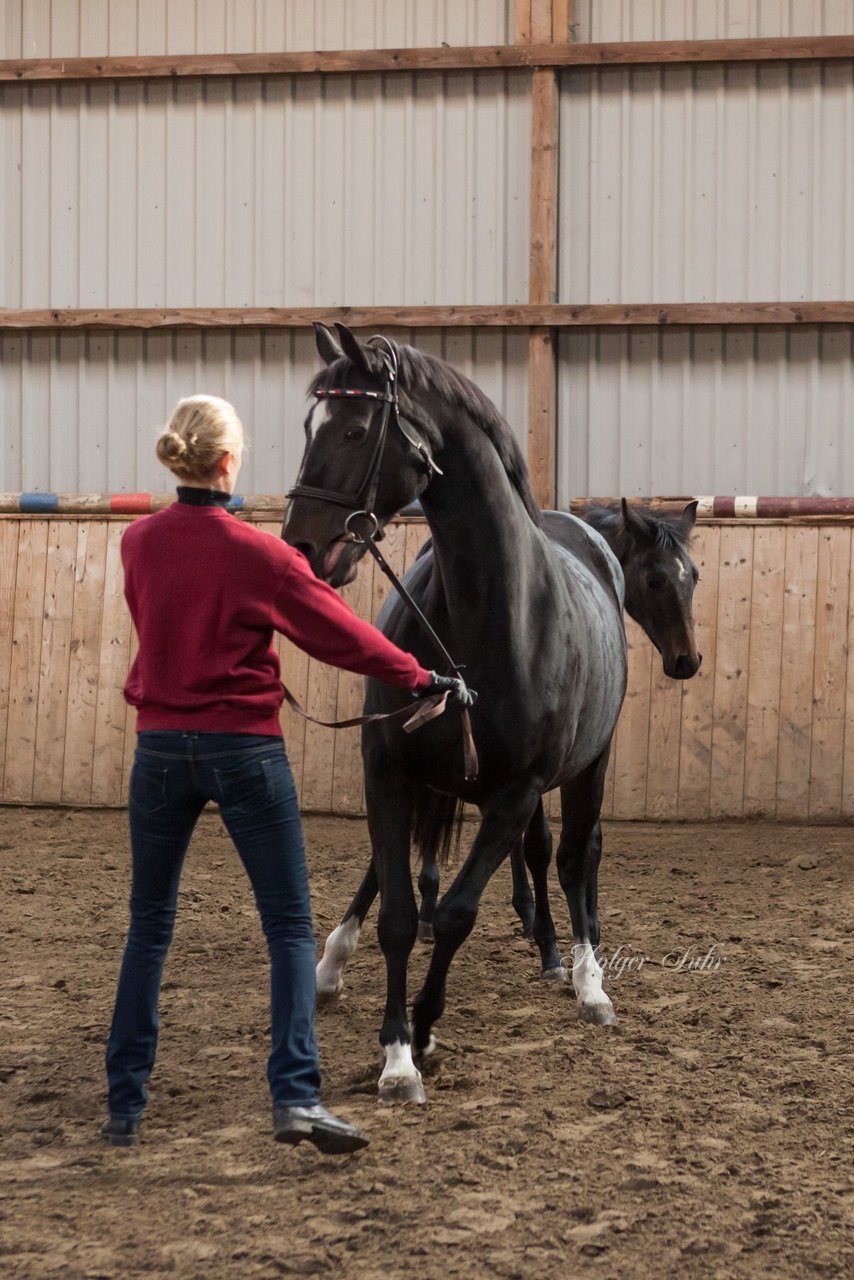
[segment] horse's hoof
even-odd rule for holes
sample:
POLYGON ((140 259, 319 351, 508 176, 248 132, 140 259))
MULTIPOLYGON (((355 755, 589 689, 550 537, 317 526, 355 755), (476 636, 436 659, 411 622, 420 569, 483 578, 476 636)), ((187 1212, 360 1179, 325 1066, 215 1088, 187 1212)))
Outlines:
POLYGON ((616 1025, 617 1019, 611 1001, 605 1003, 595 1004, 579 1003, 579 1017, 582 1022, 602 1026, 616 1025))
POLYGON ((433 927, 431 923, 419 920, 417 933, 418 941, 431 944, 435 942, 433 927))
POLYGON ((568 983, 570 979, 569 971, 564 965, 557 966, 542 970, 541 976, 542 980, 568 983))
POLYGON ((338 984, 333 988, 322 988, 318 987, 316 991, 316 1002, 318 1006, 327 1006, 336 1003, 343 989, 343 980, 339 980, 338 984))
POLYGON ((425 1104, 427 1100, 425 1091, 420 1076, 416 1078, 410 1077, 390 1077, 385 1080, 380 1080, 378 1087, 378 1102, 390 1104, 401 1102, 411 1102, 419 1104, 425 1104))

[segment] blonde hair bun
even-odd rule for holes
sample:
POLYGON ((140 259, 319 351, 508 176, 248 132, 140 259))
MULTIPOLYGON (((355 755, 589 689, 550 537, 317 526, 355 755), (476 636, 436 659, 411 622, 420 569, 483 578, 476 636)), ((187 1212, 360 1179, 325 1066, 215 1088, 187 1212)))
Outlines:
POLYGON ((215 479, 219 462, 225 453, 241 455, 244 447, 243 427, 233 406, 221 398, 208 395, 195 395, 180 400, 176 406, 164 432, 157 441, 156 450, 158 459, 179 478, 201 483, 215 479))

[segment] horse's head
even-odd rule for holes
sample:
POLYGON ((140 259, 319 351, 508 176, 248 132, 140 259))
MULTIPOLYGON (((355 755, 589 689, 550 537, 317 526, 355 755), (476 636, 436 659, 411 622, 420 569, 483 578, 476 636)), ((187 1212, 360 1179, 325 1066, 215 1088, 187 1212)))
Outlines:
POLYGON ((634 509, 622 499, 622 533, 616 549, 624 572, 626 591, 625 609, 645 631, 661 655, 665 674, 674 679, 688 679, 697 674, 703 656, 697 651, 692 612, 692 598, 699 574, 688 552, 691 531, 696 518, 697 502, 690 502, 678 517, 673 518, 654 511, 634 509))
POLYGON ((380 336, 363 345, 345 325, 337 324, 338 338, 325 325, 315 324, 317 348, 327 367, 313 381, 308 391, 316 400, 305 421, 306 447, 298 479, 291 495, 281 536, 304 553, 316 575, 338 587, 354 579, 367 536, 381 533, 383 526, 398 512, 418 498, 438 470, 432 459, 430 422, 399 383, 398 348, 380 336))

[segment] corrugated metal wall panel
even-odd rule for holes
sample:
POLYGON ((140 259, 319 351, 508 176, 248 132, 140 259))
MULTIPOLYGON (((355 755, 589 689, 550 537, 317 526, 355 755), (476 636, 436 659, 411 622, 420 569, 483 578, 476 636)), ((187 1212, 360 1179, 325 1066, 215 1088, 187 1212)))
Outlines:
POLYGON ((530 115, 526 74, 453 75, 167 82, 6 86, 0 90, 3 171, 0 303, 9 307, 406 304, 518 302, 527 300, 528 163, 530 115))
POLYGON ((726 39, 807 35, 854 34, 854 7, 849 0, 575 0, 575 38, 584 41, 630 41, 698 39, 726 39))
POLYGON ((810 494, 828 496, 854 493, 854 451, 850 422, 854 377, 854 334, 848 327, 788 329, 783 328, 604 331, 564 333, 560 343, 560 392, 559 503, 567 504, 571 496, 678 494, 810 494))
POLYGON ((513 33, 513 0, 77 0, 4 0, 0 25, 0 58, 140 55, 396 47, 509 43, 513 33))
MULTIPOLYGON (((294 480, 304 444, 305 388, 319 366, 312 335, 305 332, 207 332, 177 333, 0 334, 0 491, 47 490, 66 492, 163 491, 170 487, 168 475, 154 457, 154 441, 178 397, 204 391, 231 399, 242 416, 250 441, 238 488, 245 493, 284 493, 294 480)), ((399 331, 394 335, 446 359, 480 385, 514 426, 523 447, 525 441, 527 334, 520 331, 399 331)))
POLYGON ((565 234, 561 241, 560 299, 567 302, 651 302, 845 298, 854 296, 854 63, 653 68, 573 73, 562 78, 561 204, 565 234))

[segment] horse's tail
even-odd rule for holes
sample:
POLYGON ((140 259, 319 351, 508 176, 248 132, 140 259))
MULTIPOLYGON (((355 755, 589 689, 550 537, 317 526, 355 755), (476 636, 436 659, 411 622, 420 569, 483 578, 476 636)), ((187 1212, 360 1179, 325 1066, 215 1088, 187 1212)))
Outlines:
POLYGON ((461 837, 464 805, 458 798, 423 787, 417 790, 413 809, 412 834, 418 855, 422 861, 435 861, 445 866, 458 849, 461 837))

